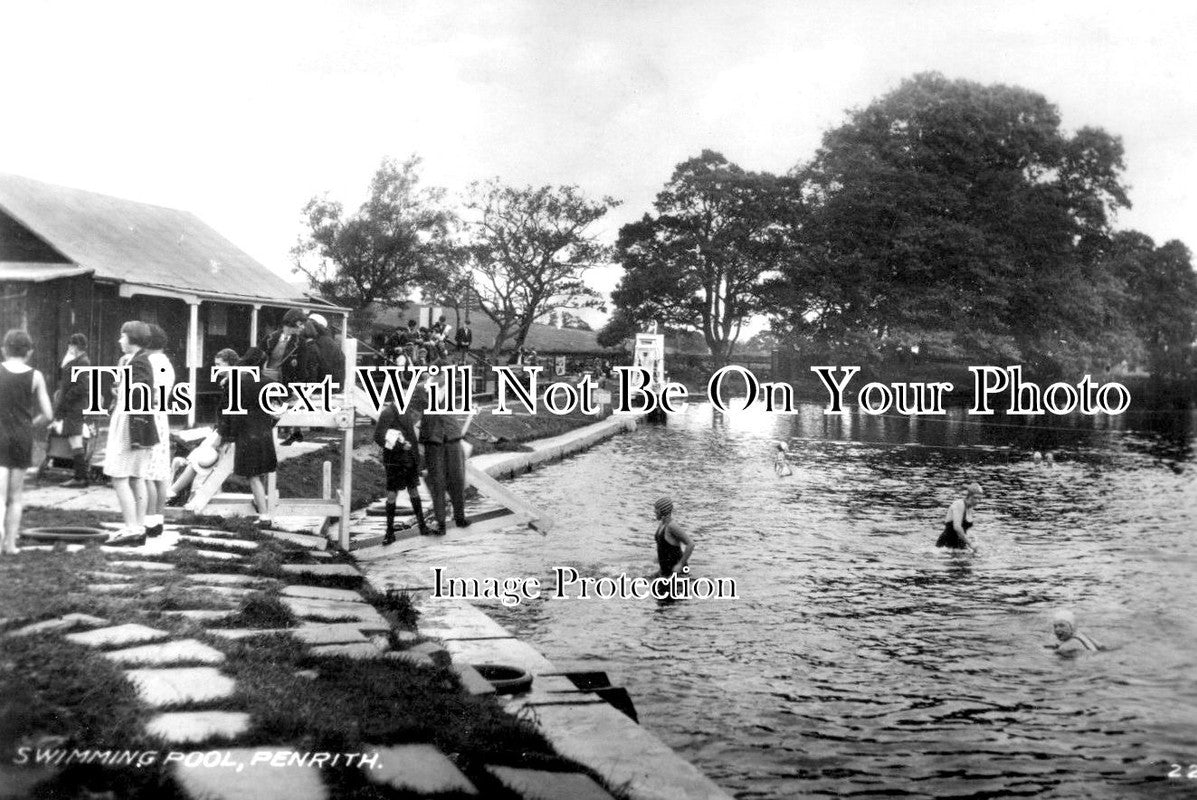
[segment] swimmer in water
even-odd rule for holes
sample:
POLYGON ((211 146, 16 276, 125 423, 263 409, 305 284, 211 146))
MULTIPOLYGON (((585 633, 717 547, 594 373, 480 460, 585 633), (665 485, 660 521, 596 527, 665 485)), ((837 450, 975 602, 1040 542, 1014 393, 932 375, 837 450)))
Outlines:
POLYGON ((1055 467, 1055 461, 1054 454, 1049 450, 1045 455, 1044 460, 1045 466, 1050 467, 1055 467))
POLYGON ((1053 645, 1048 645, 1061 655, 1075 655, 1085 652, 1095 652, 1102 649, 1100 645, 1089 636, 1077 630, 1074 616, 1070 611, 1062 610, 1055 614, 1053 621, 1053 631, 1058 641, 1053 645))
POLYGON ((672 520, 673 504, 671 499, 664 496, 655 502, 654 507, 658 525, 655 535, 657 553, 661 578, 674 574, 683 574, 687 569, 688 560, 694 549, 694 541, 672 520))
POLYGON ((982 496, 982 490, 979 484, 973 482, 967 488, 965 497, 957 500, 952 503, 947 512, 944 524, 944 528, 936 543, 936 547, 944 547, 952 549, 968 549, 977 552, 975 545, 971 542, 966 533, 973 524, 968 518, 968 512, 977 505, 982 496))
POLYGON ((784 441, 779 441, 775 443, 776 450, 774 462, 774 470, 778 477, 787 477, 793 474, 787 459, 788 447, 784 441))

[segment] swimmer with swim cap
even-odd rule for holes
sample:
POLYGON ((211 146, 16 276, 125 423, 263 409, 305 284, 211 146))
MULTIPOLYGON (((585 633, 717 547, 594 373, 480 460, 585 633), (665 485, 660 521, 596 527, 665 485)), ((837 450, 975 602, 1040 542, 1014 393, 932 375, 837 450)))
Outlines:
POLYGON ((976 547, 966 535, 967 530, 974 524, 968 519, 968 514, 979 502, 983 494, 981 486, 974 482, 967 487, 965 497, 957 500, 952 503, 947 512, 944 524, 944 528, 936 543, 936 547, 944 547, 952 549, 968 549, 977 552, 976 547))
POLYGON ((1087 635, 1077 630, 1074 614, 1067 610, 1060 610, 1053 616, 1053 631, 1058 641, 1052 646, 1060 655, 1075 655, 1085 651, 1094 652, 1102 649, 1098 643, 1087 635))
POLYGON ((662 497, 655 502, 654 509, 658 524, 655 537, 660 573, 660 577, 667 577, 673 574, 682 574, 694 549, 694 542, 672 519, 674 505, 669 497, 662 497))

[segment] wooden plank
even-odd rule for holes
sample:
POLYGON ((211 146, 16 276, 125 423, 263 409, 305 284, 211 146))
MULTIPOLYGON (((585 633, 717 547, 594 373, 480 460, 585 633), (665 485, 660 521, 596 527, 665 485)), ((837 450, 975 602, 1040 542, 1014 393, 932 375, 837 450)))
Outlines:
POLYGON ((483 494, 518 514, 527 515, 530 519, 529 525, 546 534, 550 531, 555 523, 552 518, 538 509, 524 498, 511 491, 481 470, 467 462, 466 467, 466 475, 470 485, 474 486, 483 494))
POLYGON ((316 499, 293 498, 283 498, 274 509, 274 516, 320 516, 340 518, 342 513, 342 506, 337 502, 327 502, 316 499))
POLYGON ((204 474, 197 473, 191 487, 192 493, 185 506, 186 511, 199 512, 219 493, 226 479, 232 474, 235 452, 235 445, 230 444, 227 448, 222 448, 218 451, 221 455, 216 464, 204 474))

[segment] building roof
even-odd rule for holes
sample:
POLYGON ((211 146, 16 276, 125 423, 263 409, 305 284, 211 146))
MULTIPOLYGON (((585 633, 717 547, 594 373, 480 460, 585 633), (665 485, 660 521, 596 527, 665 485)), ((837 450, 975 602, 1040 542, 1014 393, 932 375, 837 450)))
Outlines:
POLYGON ((18 262, 8 262, 0 261, 0 281, 31 282, 42 282, 67 277, 89 274, 92 270, 70 263, 18 262))
MULTIPOLYGON (((605 348, 596 343, 597 332, 533 324, 524 346, 545 354, 596 353, 614 353, 622 351, 621 347, 605 348)), ((388 330, 406 326, 408 319, 420 320, 420 311, 430 307, 416 304, 411 304, 401 310, 391 308, 377 311, 373 323, 374 327, 388 330)), ((473 349, 490 349, 498 330, 494 322, 480 312, 474 311, 470 317, 470 326, 473 333, 473 349)), ((450 309, 443 309, 447 322, 455 326, 455 313, 450 309)), ((508 349, 512 346, 509 340, 508 349)))
POLYGON ((63 255, 64 259, 93 272, 95 279, 132 284, 221 299, 303 305, 311 304, 287 280, 263 266, 190 212, 132 201, 72 188, 58 186, 14 175, 0 174, 0 208, 63 255))

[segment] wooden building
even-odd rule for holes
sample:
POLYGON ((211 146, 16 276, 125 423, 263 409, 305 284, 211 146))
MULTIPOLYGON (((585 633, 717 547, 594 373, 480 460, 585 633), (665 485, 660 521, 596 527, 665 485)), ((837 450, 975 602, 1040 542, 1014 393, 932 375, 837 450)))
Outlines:
POLYGON ((34 364, 53 383, 70 334, 78 331, 87 335, 93 365, 114 365, 121 354, 118 343, 120 325, 131 318, 160 325, 168 334, 168 350, 179 380, 191 381, 201 416, 216 407, 218 396, 207 374, 213 354, 226 346, 242 352, 279 324, 287 308, 298 307, 320 312, 344 330, 348 311, 307 294, 256 261, 189 212, 48 184, 18 176, 0 174, 0 333, 11 328, 26 328, 35 342, 34 364))

